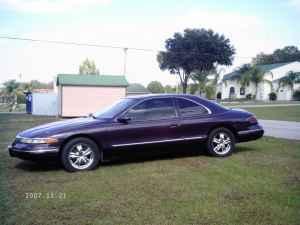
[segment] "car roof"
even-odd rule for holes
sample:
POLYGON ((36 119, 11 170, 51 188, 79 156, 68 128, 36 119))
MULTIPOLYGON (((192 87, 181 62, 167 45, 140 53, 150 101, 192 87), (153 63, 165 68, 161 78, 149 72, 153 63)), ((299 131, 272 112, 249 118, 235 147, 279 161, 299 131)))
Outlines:
POLYGON ((203 98, 194 95, 186 94, 146 94, 144 95, 138 95, 128 96, 125 98, 138 99, 143 99, 152 98, 169 97, 177 97, 192 98, 196 97, 201 99, 203 98))
POLYGON ((199 103, 208 108, 211 112, 215 113, 227 111, 228 109, 216 103, 209 100, 203 98, 199 96, 188 94, 146 94, 144 95, 128 96, 124 98, 126 99, 130 99, 143 100, 157 98, 165 97, 169 98, 176 97, 189 99, 189 100, 198 102, 199 103))

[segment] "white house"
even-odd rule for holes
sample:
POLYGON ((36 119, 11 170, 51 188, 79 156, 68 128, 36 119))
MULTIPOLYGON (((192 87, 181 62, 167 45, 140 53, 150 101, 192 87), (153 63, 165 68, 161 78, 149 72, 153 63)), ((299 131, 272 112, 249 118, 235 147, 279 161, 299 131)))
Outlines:
MULTIPOLYGON (((300 72, 300 62, 295 61, 295 62, 258 65, 257 67, 264 72, 264 81, 258 83, 257 94, 255 84, 251 82, 248 86, 244 87, 240 84, 239 79, 241 75, 238 71, 234 71, 230 73, 224 75, 222 81, 218 83, 217 90, 217 97, 221 97, 221 99, 237 99, 246 98, 247 95, 250 94, 254 97, 256 94, 256 100, 269 100, 269 93, 273 92, 277 93, 277 100, 292 100, 292 92, 291 88, 287 86, 283 87, 279 87, 279 79, 287 75, 291 71, 296 72, 300 72)), ((296 83, 293 90, 300 89, 300 84, 296 83)))

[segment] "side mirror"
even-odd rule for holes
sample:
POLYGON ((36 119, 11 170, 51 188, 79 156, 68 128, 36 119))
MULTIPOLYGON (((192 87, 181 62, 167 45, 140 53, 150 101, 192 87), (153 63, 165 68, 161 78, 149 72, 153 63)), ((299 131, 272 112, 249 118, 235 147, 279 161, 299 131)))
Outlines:
POLYGON ((119 122, 124 123, 128 123, 131 119, 131 118, 124 116, 126 117, 121 117, 117 119, 119 122))

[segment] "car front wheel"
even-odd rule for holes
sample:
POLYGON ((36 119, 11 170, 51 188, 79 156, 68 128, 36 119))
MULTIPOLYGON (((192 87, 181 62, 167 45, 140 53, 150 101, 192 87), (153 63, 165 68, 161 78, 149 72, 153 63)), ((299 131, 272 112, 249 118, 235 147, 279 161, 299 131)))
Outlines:
POLYGON ((100 152, 95 142, 87 138, 83 138, 79 137, 81 138, 75 138, 69 141, 64 147, 62 151, 61 158, 62 163, 64 167, 66 170, 71 172, 89 170, 96 168, 99 163, 100 159, 100 152))
POLYGON ((208 151, 212 156, 223 157, 230 155, 233 151, 235 147, 235 139, 233 134, 229 129, 225 128, 217 128, 210 133, 207 143, 207 149, 208 151))

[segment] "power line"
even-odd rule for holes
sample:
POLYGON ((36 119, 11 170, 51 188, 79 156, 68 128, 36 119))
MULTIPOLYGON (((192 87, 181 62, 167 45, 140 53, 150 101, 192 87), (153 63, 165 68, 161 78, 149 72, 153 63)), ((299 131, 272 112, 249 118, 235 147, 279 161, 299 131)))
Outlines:
POLYGON ((16 40, 25 41, 38 42, 43 43, 58 44, 67 45, 84 46, 93 47, 106 48, 123 49, 127 49, 139 51, 158 51, 160 50, 149 49, 130 47, 120 46, 106 45, 93 43, 89 43, 71 42, 63 41, 45 40, 39 39, 25 38, 9 36, 0 36, 0 39, 16 40))
MULTIPOLYGON (((141 48, 131 47, 121 46, 107 45, 94 43, 90 43, 72 42, 63 41, 47 40, 39 39, 25 38, 12 36, 0 35, 0 39, 14 40, 23 41, 38 42, 43 43, 56 44, 67 45, 82 46, 93 47, 104 48, 121 49, 125 51, 130 50, 140 51, 153 52, 158 52, 163 50, 153 49, 141 48)), ((235 56, 235 58, 242 58, 247 59, 251 59, 254 57, 246 56, 235 56)))

